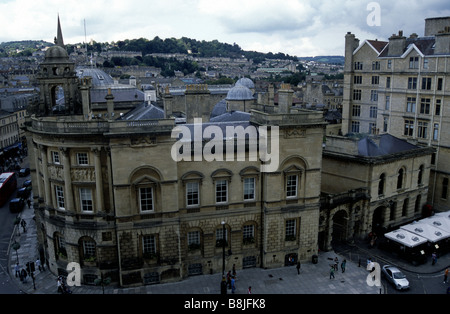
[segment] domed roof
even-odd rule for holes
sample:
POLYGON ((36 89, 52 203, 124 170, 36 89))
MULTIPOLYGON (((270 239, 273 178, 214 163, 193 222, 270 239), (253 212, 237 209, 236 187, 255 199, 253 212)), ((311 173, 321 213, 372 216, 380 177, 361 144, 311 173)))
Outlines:
POLYGON ((255 87, 255 86, 252 80, 248 78, 244 77, 245 78, 240 78, 236 83, 235 85, 242 85, 250 89, 254 89, 255 87))
POLYGON ((217 103, 214 107, 210 115, 210 118, 213 118, 220 115, 224 113, 226 113, 227 109, 226 111, 227 106, 226 101, 223 99, 217 103))
POLYGON ((242 85, 235 85, 227 94, 226 100, 250 100, 254 99, 252 91, 247 87, 242 85))
POLYGON ((67 62, 69 61, 69 57, 67 52, 63 47, 56 45, 47 49, 46 53, 45 54, 45 61, 43 62, 59 63, 63 62, 67 62))

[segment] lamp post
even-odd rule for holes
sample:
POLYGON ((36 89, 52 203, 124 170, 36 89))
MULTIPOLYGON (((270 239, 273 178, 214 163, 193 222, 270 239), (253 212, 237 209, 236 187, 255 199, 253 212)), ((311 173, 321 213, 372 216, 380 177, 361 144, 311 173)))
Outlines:
POLYGON ((223 221, 221 222, 223 230, 222 231, 222 251, 223 255, 222 266, 222 275, 224 275, 225 271, 225 229, 225 221, 223 221))

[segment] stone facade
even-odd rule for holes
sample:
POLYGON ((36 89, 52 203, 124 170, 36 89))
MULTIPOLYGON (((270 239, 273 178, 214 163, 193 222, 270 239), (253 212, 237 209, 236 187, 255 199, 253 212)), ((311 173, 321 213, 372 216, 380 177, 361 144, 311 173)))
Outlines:
MULTIPOLYGON (((317 242, 320 199, 322 142, 326 124, 320 111, 292 110, 288 102, 292 94, 289 85, 283 85, 280 93, 285 93, 277 107, 267 110, 272 114, 250 109, 250 120, 227 124, 232 127, 254 128, 260 132, 250 136, 242 161, 235 150, 225 159, 225 152, 212 161, 192 159, 177 160, 174 156, 178 153, 176 131, 182 126, 195 129, 196 123, 177 125, 174 117, 146 120, 121 120, 114 114, 114 97, 109 90, 107 97, 107 114, 93 120, 88 96, 91 83, 88 77, 77 79, 60 39, 59 44, 50 48, 38 78, 41 88, 40 100, 26 121, 26 127, 35 209, 43 260, 47 261, 51 272, 65 274, 68 262, 77 262, 82 266, 83 284, 91 284, 98 278, 107 276, 122 286, 129 286, 174 281, 193 275, 228 271, 234 266, 238 269, 249 267, 278 267, 310 259, 317 251, 317 242), (68 105, 55 111, 54 86, 62 86, 68 105), (273 159, 267 160, 263 154, 252 150, 253 139, 262 147, 267 142, 269 146, 267 152, 273 159), (45 75, 45 64, 52 64, 54 69, 64 65, 67 71, 50 71, 50 77, 45 75)), ((188 120, 203 117, 209 106, 207 86, 190 86, 185 96, 186 108, 194 109, 188 120)), ((211 142, 202 139, 194 144, 205 150, 211 142)), ((219 145, 231 140, 223 138, 219 145)))
POLYGON ((450 34, 450 17, 425 19, 425 37, 420 37, 416 34, 412 34, 407 38, 402 31, 392 35, 388 41, 366 40, 360 43, 351 32, 346 35, 343 111, 343 132, 378 134, 387 133, 419 145, 434 147, 436 152, 432 159, 432 165, 428 201, 437 211, 447 211, 450 207, 450 196, 448 192, 449 170, 449 146, 450 114, 448 110, 450 83, 448 65, 450 58, 449 42, 450 34))

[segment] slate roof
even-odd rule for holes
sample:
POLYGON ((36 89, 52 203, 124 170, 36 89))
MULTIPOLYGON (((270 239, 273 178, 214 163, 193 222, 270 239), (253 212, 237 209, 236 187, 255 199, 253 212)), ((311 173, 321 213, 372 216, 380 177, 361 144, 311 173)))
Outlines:
POLYGON ((232 122, 245 121, 249 121, 250 119, 250 113, 239 111, 234 111, 230 112, 226 112, 218 116, 214 117, 210 119, 210 122, 232 122))
POLYGON ((121 117, 121 120, 144 120, 163 119, 164 117, 164 110, 158 107, 151 104, 141 104, 121 117))
POLYGON ((409 143, 401 139, 395 137, 389 134, 381 134, 377 139, 366 137, 358 141, 358 154, 363 156, 370 157, 380 156, 385 155, 417 149, 417 146, 409 143))

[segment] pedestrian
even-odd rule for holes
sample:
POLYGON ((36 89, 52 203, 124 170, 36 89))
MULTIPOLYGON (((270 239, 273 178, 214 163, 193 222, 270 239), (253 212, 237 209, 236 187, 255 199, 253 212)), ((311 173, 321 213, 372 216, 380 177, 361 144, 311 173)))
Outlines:
POLYGON ((448 267, 445 269, 444 276, 444 283, 447 283, 448 275, 449 270, 448 267))
POLYGON ((236 266, 237 265, 233 264, 232 271, 232 276, 236 278, 234 279, 237 279, 236 266))
POLYGON ((36 268, 38 268, 40 272, 41 270, 41 265, 40 260, 38 257, 37 260, 36 259, 35 263, 36 268))
POLYGON ((346 264, 346 260, 345 258, 341 264, 341 268, 343 274, 345 271, 346 264))
POLYGON ((23 279, 23 283, 27 283, 27 271, 23 268, 22 267, 21 274, 21 275, 23 279))
POLYGON ((233 275, 231 278, 231 288, 233 295, 234 293, 236 288, 235 279, 233 275))
POLYGON ((20 277, 20 267, 18 261, 15 266, 15 277, 19 277, 18 276, 20 277))
POLYGON ((61 276, 58 276, 57 281, 57 291, 58 293, 62 293, 63 292, 62 287, 62 280, 61 276))
POLYGON ((298 276, 300 273, 300 271, 301 265, 299 260, 297 263, 296 269, 297 267, 298 276))
POLYGON ((31 203, 30 199, 27 199, 27 203, 29 210, 31 207, 31 203))
POLYGON ((339 270, 338 269, 338 265, 339 263, 337 255, 334 260, 334 264, 335 262, 334 267, 335 271, 339 270))
POLYGON ((250 289, 252 289, 250 285, 248 288, 248 294, 252 294, 252 290, 250 289))
POLYGON ((432 255, 432 265, 435 265, 437 261, 437 256, 435 252, 433 252, 432 255))
POLYGON ((330 279, 335 278, 334 274, 335 268, 333 264, 330 269, 330 279))
POLYGON ((231 271, 228 271, 227 275, 226 279, 227 277, 227 283, 228 289, 231 289, 231 271))

